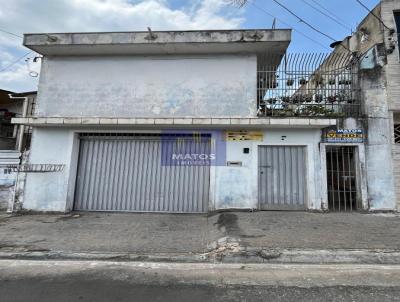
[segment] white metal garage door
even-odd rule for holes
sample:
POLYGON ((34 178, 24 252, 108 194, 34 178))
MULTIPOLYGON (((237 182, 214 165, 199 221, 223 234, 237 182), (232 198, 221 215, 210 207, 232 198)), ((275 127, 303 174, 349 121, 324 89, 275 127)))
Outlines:
MULTIPOLYGON (((81 135, 79 162, 78 166, 74 209, 86 211, 120 211, 143 212, 168 212, 185 213, 208 212, 210 165, 167 166, 164 160, 182 146, 182 140, 188 139, 172 136, 148 135, 144 136, 132 135, 92 135, 81 135)), ((185 147, 193 148, 189 152, 198 152, 209 154, 210 150, 210 138, 202 138, 193 141, 185 147)))

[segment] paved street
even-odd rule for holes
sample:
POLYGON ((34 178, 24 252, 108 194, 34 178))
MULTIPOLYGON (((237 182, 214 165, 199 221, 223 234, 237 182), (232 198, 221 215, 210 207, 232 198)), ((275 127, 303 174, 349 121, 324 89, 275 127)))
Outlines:
POLYGON ((165 302, 172 301, 338 301, 400 301, 400 266, 342 265, 259 265, 163 264, 108 262, 46 261, 27 261, 1 260, 0 265, 0 296, 2 302, 35 301, 47 302, 54 301, 66 302, 81 301, 161 301, 165 302))
POLYGON ((212 301, 236 301, 240 302, 253 301, 297 301, 311 302, 316 301, 333 301, 337 302, 344 301, 380 302, 389 301, 400 301, 400 287, 392 288, 367 287, 359 288, 338 286, 326 288, 289 288, 280 286, 272 287, 251 287, 235 286, 221 287, 188 285, 177 285, 163 286, 155 285, 143 286, 127 284, 121 281, 111 282, 104 280, 87 281, 82 279, 68 280, 51 280, 36 279, 34 280, 21 280, 17 282, 8 282, 0 285, 1 294, 3 302, 31 301, 52 302, 94 301, 98 302, 123 301, 135 302, 144 301, 176 302, 185 301, 197 302, 212 301))

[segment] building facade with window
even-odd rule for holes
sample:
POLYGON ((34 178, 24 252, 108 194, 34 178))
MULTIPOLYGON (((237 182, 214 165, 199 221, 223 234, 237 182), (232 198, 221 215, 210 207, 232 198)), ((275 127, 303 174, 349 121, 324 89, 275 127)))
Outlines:
POLYGON ((397 209, 400 210, 400 151, 399 132, 400 98, 400 50, 399 52, 400 44, 399 40, 400 26, 400 3, 397 1, 383 1, 381 4, 381 17, 383 22, 388 28, 384 27, 382 31, 384 38, 384 42, 389 51, 387 54, 387 64, 385 68, 385 76, 387 83, 387 99, 390 123, 391 136, 390 136, 392 147, 392 157, 394 182, 397 204, 397 209))
MULTIPOLYGON (((368 175, 368 192, 370 207, 374 208, 391 209, 393 204, 399 208, 400 204, 400 158, 399 135, 400 91, 400 57, 399 48, 400 16, 400 2, 393 0, 382 0, 373 10, 359 25, 355 34, 343 41, 342 45, 347 46, 359 59, 359 72, 360 91, 363 104, 364 118, 364 124, 367 129, 366 154, 366 159, 368 175)), ((337 45, 335 51, 343 51, 341 46, 337 45)))
POLYGON ((25 34, 24 45, 43 55, 36 110, 33 116, 13 119, 14 124, 33 126, 32 145, 28 160, 17 169, 24 176, 23 199, 16 199, 12 210, 63 211, 106 211, 202 213, 220 209, 303 210, 351 211, 356 210, 392 210, 394 206, 392 176, 382 181, 392 184, 385 194, 378 196, 373 177, 368 174, 369 167, 386 176, 385 165, 374 164, 364 137, 371 128, 365 124, 364 108, 365 100, 360 91, 358 64, 351 53, 336 53, 332 55, 286 55, 291 30, 253 30, 149 32, 41 34, 25 34))

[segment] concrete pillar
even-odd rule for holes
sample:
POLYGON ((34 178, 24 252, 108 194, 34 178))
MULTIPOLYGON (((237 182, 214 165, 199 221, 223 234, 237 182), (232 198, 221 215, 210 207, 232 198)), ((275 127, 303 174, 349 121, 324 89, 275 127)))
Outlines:
POLYGON ((370 210, 395 210, 395 197, 392 162, 391 135, 390 119, 389 115, 384 73, 381 67, 376 67, 375 69, 364 71, 360 71, 360 80, 364 109, 367 119, 367 135, 366 154, 367 176, 368 189, 370 210))

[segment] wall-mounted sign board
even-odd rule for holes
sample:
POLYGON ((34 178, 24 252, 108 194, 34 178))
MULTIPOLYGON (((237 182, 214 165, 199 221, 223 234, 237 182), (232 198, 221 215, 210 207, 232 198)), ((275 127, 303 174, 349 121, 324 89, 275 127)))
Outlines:
POLYGON ((264 137, 264 133, 261 131, 249 131, 244 130, 240 131, 227 131, 226 134, 226 140, 229 141, 263 141, 264 137))
POLYGON ((363 143, 365 138, 363 129, 330 129, 325 132, 323 140, 326 142, 331 143, 363 143))

